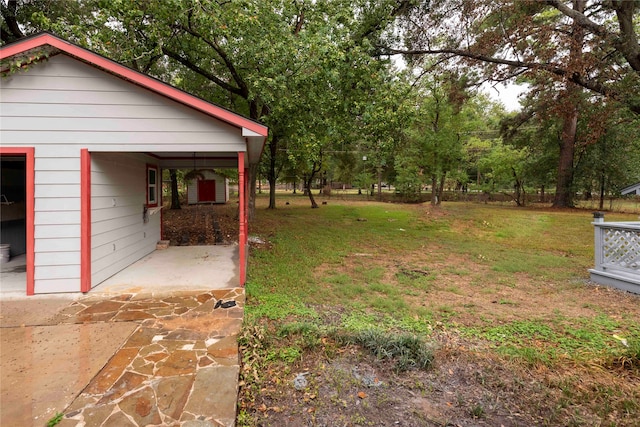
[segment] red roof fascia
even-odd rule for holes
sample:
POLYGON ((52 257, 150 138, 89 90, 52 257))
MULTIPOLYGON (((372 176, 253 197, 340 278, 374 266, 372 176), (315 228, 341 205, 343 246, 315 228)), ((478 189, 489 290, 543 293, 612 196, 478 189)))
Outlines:
POLYGON ((200 111, 225 122, 240 128, 246 128, 264 137, 268 136, 268 128, 261 124, 203 100, 167 84, 136 71, 88 50, 47 33, 44 33, 0 48, 0 59, 4 59, 44 45, 50 45, 71 56, 75 57, 157 93, 200 111))

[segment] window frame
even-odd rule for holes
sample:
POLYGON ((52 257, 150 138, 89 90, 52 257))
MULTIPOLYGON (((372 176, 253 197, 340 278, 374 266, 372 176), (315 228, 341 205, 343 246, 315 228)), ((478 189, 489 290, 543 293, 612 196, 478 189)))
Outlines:
POLYGON ((159 167, 157 165, 147 164, 146 167, 146 203, 147 207, 156 207, 159 205, 158 194, 159 167), (155 182, 151 183, 150 176, 152 172, 155 174, 155 182), (153 195, 153 201, 151 198, 153 195))

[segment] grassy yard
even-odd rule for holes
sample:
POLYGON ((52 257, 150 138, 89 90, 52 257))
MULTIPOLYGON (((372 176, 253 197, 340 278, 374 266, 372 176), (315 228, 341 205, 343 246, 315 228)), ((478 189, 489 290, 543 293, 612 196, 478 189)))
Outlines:
MULTIPOLYGON (((280 199, 277 210, 265 210, 266 200, 260 197, 251 233, 265 242, 252 245, 247 288, 246 323, 241 341, 244 363, 238 425, 246 425, 478 425, 636 425, 640 416, 640 297, 589 284, 587 271, 593 264, 593 230, 590 210, 560 211, 481 204, 447 203, 440 207, 332 200, 319 209, 309 209, 307 199, 290 195, 280 199), (363 382, 360 371, 367 371, 378 383, 363 382), (307 386, 294 388, 296 375, 302 374, 307 386)), ((638 220, 638 214, 607 214, 607 220, 638 220)))

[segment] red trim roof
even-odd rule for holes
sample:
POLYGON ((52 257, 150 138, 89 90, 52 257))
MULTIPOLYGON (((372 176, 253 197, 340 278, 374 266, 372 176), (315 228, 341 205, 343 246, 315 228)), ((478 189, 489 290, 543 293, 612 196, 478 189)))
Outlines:
POLYGON ((93 52, 48 33, 42 33, 32 37, 26 38, 4 46, 0 48, 0 60, 23 53, 29 50, 47 45, 54 47, 63 53, 81 60, 152 91, 167 97, 239 128, 246 128, 264 137, 268 136, 268 127, 224 108, 208 102, 149 76, 141 73, 93 52))

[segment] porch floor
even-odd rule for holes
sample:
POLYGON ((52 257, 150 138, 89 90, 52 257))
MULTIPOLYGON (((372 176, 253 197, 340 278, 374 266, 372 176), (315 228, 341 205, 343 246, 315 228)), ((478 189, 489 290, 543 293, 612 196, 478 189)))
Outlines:
MULTIPOLYGON (((88 294, 72 293, 26 297, 24 291, 0 292, 0 425, 42 426, 56 414, 62 415, 59 427, 83 426, 92 427, 111 425, 139 427, 150 425, 194 426, 199 425, 232 427, 235 423, 239 367, 237 338, 243 319, 244 289, 238 287, 238 246, 189 246, 158 250, 138 261, 93 289, 88 294)), ((15 265, 4 266, 3 270, 15 270, 21 261, 16 258, 15 265)))
POLYGON ((90 293, 95 294, 147 293, 155 296, 181 290, 190 291, 224 289, 239 287, 238 250, 237 245, 215 245, 213 246, 173 246, 166 249, 156 250, 93 288, 90 293))
POLYGON ((58 413, 61 417, 58 427, 87 426, 143 427, 148 425, 232 427, 235 423, 238 388, 239 360, 237 337, 243 320, 244 288, 205 291, 178 291, 159 297, 146 297, 141 294, 99 295, 82 295, 74 301, 69 294, 36 296, 4 300, 0 299, 0 358, 0 425, 42 427, 58 413))

